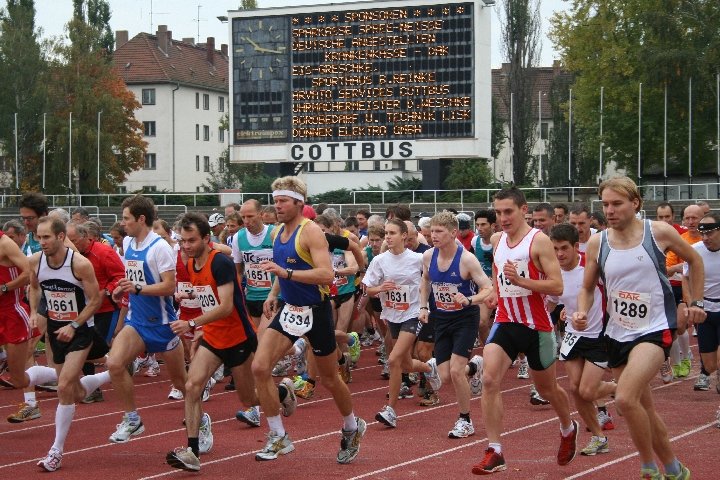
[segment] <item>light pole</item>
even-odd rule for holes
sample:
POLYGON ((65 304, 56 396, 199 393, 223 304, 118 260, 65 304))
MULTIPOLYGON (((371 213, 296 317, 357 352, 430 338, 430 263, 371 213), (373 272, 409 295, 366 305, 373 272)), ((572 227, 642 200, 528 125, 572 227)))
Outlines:
POLYGON ((604 88, 605 87, 601 86, 600 93, 600 134, 599 157, 599 172, 598 183, 602 182, 604 157, 604 149, 603 126, 604 102, 604 88))
POLYGON ((45 190, 46 168, 46 118, 47 114, 43 112, 43 170, 42 185, 43 191, 45 190))
MULTIPOLYGON (((68 193, 69 197, 72 193, 72 112, 69 112, 69 132, 68 165, 68 193)), ((68 199, 68 204, 70 204, 70 198, 68 199)))
POLYGON ((641 126, 642 118, 642 83, 639 83, 638 111, 638 155, 637 160, 638 164, 637 171, 638 181, 638 185, 640 185, 642 181, 642 176, 641 153, 641 140, 642 124, 641 126))
POLYGON ((14 126, 15 148, 15 180, 16 192, 19 193, 19 172, 18 149, 18 115, 17 111, 14 115, 14 126))
POLYGON ((97 185, 98 193, 100 193, 100 138, 101 116, 104 110, 100 110, 97 115, 97 185))
POLYGON ((569 201, 571 198, 571 185, 572 187, 571 178, 571 169, 572 147, 572 87, 569 90, 569 111, 568 134, 568 195, 569 201))

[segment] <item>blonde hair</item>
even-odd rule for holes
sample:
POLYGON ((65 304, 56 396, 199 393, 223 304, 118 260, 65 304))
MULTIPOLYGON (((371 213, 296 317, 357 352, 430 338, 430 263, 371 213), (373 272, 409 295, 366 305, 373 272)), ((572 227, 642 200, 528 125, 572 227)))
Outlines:
POLYGON ((305 184, 299 177, 293 176, 285 176, 277 179, 272 182, 271 188, 273 191, 278 190, 287 190, 295 192, 301 194, 305 198, 307 198, 307 188, 305 184))
POLYGON ((611 190, 625 197, 631 201, 638 199, 638 205, 635 210, 638 212, 642 209, 643 204, 643 200, 638 187, 633 180, 628 177, 615 177, 604 181, 599 185, 598 192, 599 196, 602 197, 603 191, 607 189, 611 190))
POLYGON ((431 218, 430 225, 433 226, 435 225, 445 227, 450 231, 459 229, 458 221, 456 215, 451 212, 447 211, 443 211, 438 213, 431 218))

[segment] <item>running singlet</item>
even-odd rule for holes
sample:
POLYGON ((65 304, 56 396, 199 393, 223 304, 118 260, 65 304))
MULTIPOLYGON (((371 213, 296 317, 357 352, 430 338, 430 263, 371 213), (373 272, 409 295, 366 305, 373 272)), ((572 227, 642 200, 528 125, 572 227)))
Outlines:
POLYGON ((473 242, 474 252, 475 256, 479 261, 485 274, 490 278, 492 278, 492 271, 493 257, 492 244, 486 244, 478 234, 473 242))
POLYGON ((440 271, 438 267, 438 259, 439 249, 433 249, 428 272, 432 289, 432 297, 435 304, 435 308, 437 312, 456 312, 469 307, 461 305, 453 300, 453 293, 461 293, 467 297, 473 296, 476 292, 476 284, 470 279, 465 280, 461 277, 460 266, 460 261, 465 247, 457 245, 455 254, 447 271, 440 271))
POLYGON ((503 232, 500 237, 494 255, 494 263, 497 272, 496 283, 497 287, 498 307, 495 322, 501 323, 506 322, 518 323, 535 330, 549 332, 553 330, 550 314, 546 310, 544 306, 544 296, 536 292, 512 284, 503 276, 503 267, 508 260, 515 264, 519 276, 532 279, 539 280, 544 278, 544 274, 537 269, 531 258, 530 254, 533 238, 541 231, 532 227, 519 243, 513 247, 509 247, 507 234, 503 232))
MULTIPOLYGON (((273 261, 282 268, 289 268, 295 270, 311 270, 314 266, 310 253, 306 250, 301 248, 299 240, 302 230, 309 220, 304 218, 286 242, 281 242, 281 236, 285 228, 284 223, 279 227, 273 243, 273 261)), ((278 277, 281 297, 289 304, 295 306, 310 306, 320 304, 328 293, 327 287, 302 283, 278 277)))
MULTIPOLYGON (((339 275, 336 273, 334 281, 334 285, 337 289, 337 295, 341 295, 355 292, 355 281, 356 275, 339 275)), ((339 249, 332 249, 330 253, 333 270, 336 271, 347 267, 347 263, 345 257, 345 250, 339 249)), ((343 237, 348 238, 348 232, 343 232, 343 237)))
POLYGON ((422 274, 422 254, 413 252, 407 248, 398 256, 389 250, 375 257, 363 279, 363 283, 367 286, 378 286, 387 281, 393 281, 397 288, 389 291, 381 292, 378 296, 381 300, 382 310, 381 319, 394 323, 401 323, 407 320, 418 318, 419 312, 419 284, 422 274))
POLYGON ((265 260, 273 261, 273 251, 272 232, 275 227, 266 225, 263 230, 257 237, 261 238, 260 243, 255 245, 250 240, 247 228, 240 230, 236 235, 237 252, 240 256, 239 262, 236 259, 236 263, 241 263, 244 265, 244 276, 246 283, 246 296, 247 300, 258 301, 264 301, 267 297, 271 289, 274 276, 270 273, 260 268, 260 263, 265 260))
MULTIPOLYGON (((187 265, 184 263, 180 249, 178 249, 176 267, 176 292, 180 293, 183 292, 194 294, 193 284, 190 280, 187 265)), ((190 320, 198 317, 202 312, 199 299, 195 295, 195 298, 189 299, 181 299, 179 307, 179 318, 182 320, 190 320)))
MULTIPOLYGON (((703 292, 704 300, 704 309, 708 312, 720 312, 720 251, 710 251, 702 241, 691 245, 702 258, 705 268, 705 283, 703 292)), ((686 262, 684 265, 683 275, 687 276, 689 272, 689 268, 686 262)))
MULTIPOLYGON (((10 322, 11 319, 22 321, 25 325, 27 333, 25 339, 30 338, 29 316, 30 310, 23 297, 24 288, 16 288, 0 296, 0 312, 2 312, 2 317, 0 317, 0 322, 10 322)), ((17 267, 0 265, 0 285, 7 284, 19 276, 22 271, 17 267)), ((5 233, 0 229, 0 239, 5 233)))
MULTIPOLYGON (((85 308, 86 298, 81 281, 77 279, 73 271, 72 262, 75 252, 68 248, 62 265, 56 269, 48 265, 47 258, 43 252, 41 254, 38 266, 37 276, 47 308, 47 317, 52 320, 60 322, 71 322, 76 320, 80 312, 85 308)), ((90 327, 94 326, 94 320, 91 316, 86 323, 90 327)))
POLYGON ((26 235, 26 240, 21 249, 25 255, 29 257, 38 252, 42 250, 39 242, 35 238, 33 232, 28 232, 27 237, 26 235))
MULTIPOLYGON (((172 248, 160 236, 150 231, 142 243, 148 243, 138 251, 135 238, 127 236, 124 241, 126 278, 134 284, 143 286, 156 284, 161 282, 160 261, 165 260, 159 256, 167 256, 171 266, 175 263, 172 248)), ((148 296, 131 293, 129 303, 127 318, 132 320, 135 325, 155 326, 169 323, 176 320, 176 313, 174 309, 171 296, 148 296)))
POLYGON ((658 247, 653 237, 650 220, 645 220, 643 239, 637 246, 624 250, 613 249, 609 244, 607 230, 602 232, 598 260, 600 274, 604 284, 608 303, 607 312, 609 319, 605 334, 618 342, 628 342, 648 333, 677 328, 675 300, 666 274, 666 256, 658 247))
POLYGON ((210 311, 219 305, 218 285, 233 284, 233 301, 234 307, 228 316, 203 325, 203 339, 216 349, 225 349, 246 341, 250 337, 256 336, 254 328, 249 320, 244 301, 232 260, 215 250, 211 250, 204 266, 199 270, 195 269, 194 259, 189 259, 188 268, 189 277, 201 306, 203 312, 210 311))

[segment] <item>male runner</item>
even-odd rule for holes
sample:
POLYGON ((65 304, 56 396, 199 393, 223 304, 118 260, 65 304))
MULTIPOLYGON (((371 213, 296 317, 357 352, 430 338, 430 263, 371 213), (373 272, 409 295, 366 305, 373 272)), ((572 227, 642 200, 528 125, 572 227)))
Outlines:
MULTIPOLYGON (((474 252, 488 278, 492 278, 493 248, 491 242, 491 237, 495 231, 496 217, 495 212, 490 209, 485 210, 479 210, 475 215, 475 222, 477 234, 473 242, 474 252)), ((479 305, 480 311, 479 338, 484 346, 490 330, 490 319, 491 311, 484 302, 479 305)))

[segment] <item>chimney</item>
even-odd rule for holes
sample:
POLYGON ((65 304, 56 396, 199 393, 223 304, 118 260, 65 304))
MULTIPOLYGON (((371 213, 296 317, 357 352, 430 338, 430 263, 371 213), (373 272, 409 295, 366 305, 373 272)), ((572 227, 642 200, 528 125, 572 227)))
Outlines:
POLYGON ((212 65, 214 65, 215 42, 215 41, 214 37, 209 37, 208 36, 206 45, 207 53, 207 61, 212 65))
POLYGON ((158 47, 162 52, 167 54, 168 50, 168 46, 167 25, 159 25, 156 35, 158 43, 158 47))
POLYGON ((222 53, 224 57, 228 58, 228 45, 226 44, 221 44, 221 53, 222 53))
POLYGON ((116 32, 116 43, 115 48, 116 50, 125 44, 129 41, 129 34, 127 30, 119 30, 117 31, 116 32))
POLYGON ((196 44, 195 43, 194 37, 184 37, 183 39, 182 37, 182 42, 185 43, 192 45, 196 44))

